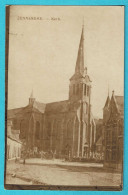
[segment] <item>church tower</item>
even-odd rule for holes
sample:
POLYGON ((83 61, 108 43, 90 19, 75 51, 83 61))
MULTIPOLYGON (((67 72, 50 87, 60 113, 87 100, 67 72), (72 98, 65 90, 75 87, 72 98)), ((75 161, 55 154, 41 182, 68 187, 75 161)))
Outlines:
POLYGON ((74 110, 79 109, 79 122, 80 126, 79 129, 80 133, 77 133, 80 135, 78 139, 79 139, 79 148, 78 155, 79 157, 83 157, 85 153, 86 152, 89 156, 90 146, 90 132, 91 124, 90 120, 91 116, 91 107, 90 103, 91 93, 91 81, 89 76, 87 73, 87 67, 85 67, 84 62, 84 27, 83 25, 82 29, 80 41, 78 51, 77 59, 76 63, 75 72, 73 76, 72 76, 70 80, 69 91, 69 98, 71 110, 74 110))
POLYGON ((69 99, 71 103, 76 102, 81 102, 81 101, 85 102, 89 105, 90 96, 91 88, 91 81, 87 73, 87 67, 84 66, 84 27, 83 25, 82 30, 81 37, 78 52, 77 59, 76 63, 75 72, 73 76, 72 76, 70 80, 69 93, 69 99))

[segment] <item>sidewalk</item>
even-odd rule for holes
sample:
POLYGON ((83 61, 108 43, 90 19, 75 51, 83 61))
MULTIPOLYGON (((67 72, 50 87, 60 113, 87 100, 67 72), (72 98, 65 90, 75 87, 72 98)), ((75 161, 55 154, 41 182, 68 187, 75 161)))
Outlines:
MULTIPOLYGON (((94 168, 92 167, 102 168, 103 166, 104 165, 100 163, 96 163, 80 162, 71 162, 58 159, 50 160, 43 159, 37 158, 32 158, 30 159, 26 159, 26 164, 41 165, 59 165, 70 166, 85 167, 90 167, 94 168)), ((23 161, 24 160, 20 160, 21 164, 23 161)))

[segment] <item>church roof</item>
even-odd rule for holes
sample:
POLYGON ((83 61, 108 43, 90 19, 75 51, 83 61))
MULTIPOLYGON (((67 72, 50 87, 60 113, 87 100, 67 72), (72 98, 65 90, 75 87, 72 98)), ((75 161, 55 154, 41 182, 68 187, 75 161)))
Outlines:
POLYGON ((51 113, 61 112, 65 112, 69 111, 69 101, 67 100, 63 101, 62 101, 50 103, 46 104, 46 107, 45 112, 48 113, 49 111, 49 113, 53 112, 51 113))
POLYGON ((95 118, 94 117, 95 124, 98 125, 102 125, 103 123, 103 119, 95 118))
POLYGON ((34 104, 32 105, 28 105, 25 107, 24 107, 13 109, 8 110, 7 115, 8 119, 15 118, 17 114, 23 114, 27 112, 33 112, 31 111, 42 113, 46 112, 45 111, 46 104, 35 101, 34 100, 34 104))
POLYGON ((102 145, 102 136, 100 136, 96 143, 96 146, 101 145, 102 145))
POLYGON ((74 75, 70 78, 70 80, 82 78, 87 79, 87 81, 91 81, 88 75, 87 74, 87 67, 84 67, 84 25, 82 28, 82 31, 79 45, 77 57, 75 71, 74 75))
POLYGON ((74 79, 84 78, 84 76, 82 74, 78 72, 79 73, 75 73, 70 79, 70 80, 74 80, 72 79, 76 80, 74 79))
POLYGON ((28 105, 25 107, 19 108, 8 110, 8 119, 11 118, 17 117, 15 116, 18 114, 23 114, 29 112, 33 112, 31 111, 42 113, 42 114, 44 113, 48 113, 65 112, 69 111, 69 101, 67 100, 63 101, 55 102, 45 104, 37 101, 34 101, 33 105, 28 105))
POLYGON ((30 98, 34 98, 33 91, 33 89, 30 96, 30 98))
POLYGON ((109 107, 110 102, 110 98, 109 95, 108 95, 104 108, 109 107))
POLYGON ((76 73, 69 79, 71 80, 75 79, 73 80, 83 78, 88 82, 88 81, 91 82, 90 77, 86 74, 85 76, 80 73, 76 73))
POLYGON ((24 111, 22 110, 26 107, 22 107, 20 108, 12 109, 8 110, 7 114, 8 120, 10 118, 14 118, 18 112, 24 111))
POLYGON ((34 101, 33 107, 37 109, 39 112, 44 113, 45 111, 46 104, 36 101, 34 101))
POLYGON ((115 96, 116 103, 118 110, 123 117, 124 114, 124 96, 115 96))
POLYGON ((75 71, 77 74, 77 72, 81 74, 82 76, 84 72, 84 28, 83 26, 82 30, 80 42, 79 46, 77 59, 76 64, 75 71))

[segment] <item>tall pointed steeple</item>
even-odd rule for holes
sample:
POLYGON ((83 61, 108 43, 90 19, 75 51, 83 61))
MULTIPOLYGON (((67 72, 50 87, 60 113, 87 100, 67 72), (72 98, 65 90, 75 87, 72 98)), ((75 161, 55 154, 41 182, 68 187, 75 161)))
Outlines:
POLYGON ((105 103, 104 108, 109 108, 110 101, 109 92, 109 84, 108 86, 108 95, 105 103))
POLYGON ((79 74, 83 75, 85 70, 84 67, 84 24, 82 27, 82 31, 80 40, 78 52, 76 64, 75 71, 75 73, 81 73, 79 74))
POLYGON ((108 108, 110 103, 110 99, 109 94, 106 100, 104 108, 108 108))
POLYGON ((75 69, 75 73, 73 75, 70 79, 69 94, 69 98, 72 102, 82 100, 83 102, 83 100, 89 103, 91 87, 91 81, 89 75, 87 75, 87 67, 84 66, 84 26, 83 24, 82 29, 80 40, 78 51, 76 63, 75 69))
POLYGON ((73 110, 78 111, 78 115, 77 115, 79 122, 80 120, 80 125, 78 129, 78 137, 79 143, 76 143, 76 145, 78 144, 77 156, 81 156, 81 158, 84 154, 85 144, 86 142, 87 151, 89 155, 90 153, 90 145, 89 136, 90 132, 91 108, 91 81, 89 75, 87 75, 87 68, 84 67, 84 27, 83 25, 82 30, 80 40, 77 57, 75 69, 75 73, 73 75, 70 79, 69 92, 69 99, 70 103, 69 106, 70 110, 75 111, 73 110))
POLYGON ((29 105, 32 105, 34 103, 35 99, 33 95, 33 88, 29 99, 29 105))
POLYGON ((33 93, 33 88, 30 96, 30 98, 34 98, 33 93))

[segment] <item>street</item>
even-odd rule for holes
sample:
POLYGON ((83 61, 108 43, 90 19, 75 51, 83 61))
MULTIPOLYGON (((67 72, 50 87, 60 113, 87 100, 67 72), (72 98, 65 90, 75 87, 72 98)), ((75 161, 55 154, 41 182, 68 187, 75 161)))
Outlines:
POLYGON ((90 163, 79 163, 65 162, 53 160, 30 159, 29 159, 27 159, 25 165, 21 161, 16 163, 13 161, 8 161, 7 163, 6 176, 6 184, 25 184, 30 185, 34 184, 45 185, 55 185, 86 186, 119 186, 121 183, 121 174, 118 172, 113 172, 109 170, 109 171, 104 169, 102 164, 90 163))

